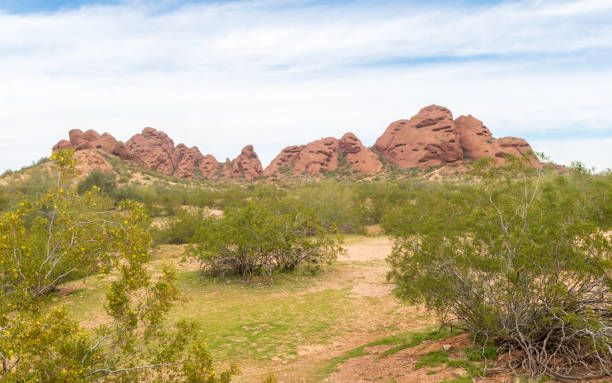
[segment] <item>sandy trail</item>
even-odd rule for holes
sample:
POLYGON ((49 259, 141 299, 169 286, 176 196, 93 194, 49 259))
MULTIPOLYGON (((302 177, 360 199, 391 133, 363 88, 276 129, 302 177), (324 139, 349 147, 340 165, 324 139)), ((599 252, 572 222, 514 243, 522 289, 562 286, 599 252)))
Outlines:
MULTIPOLYGON (((423 329, 432 325, 431 318, 422 310, 414 306, 407 306, 392 295, 393 284, 387 282, 386 275, 389 269, 385 259, 391 252, 393 243, 388 237, 348 237, 343 246, 347 252, 338 257, 338 263, 330 270, 314 285, 307 291, 314 291, 326 289, 346 289, 350 295, 353 314, 337 326, 339 336, 334 337, 324 344, 303 344, 298 346, 298 357, 293 360, 276 360, 275 364, 257 363, 243 368, 244 373, 239 382, 248 382, 257 381, 268 372, 275 372, 280 383, 310 383, 318 381, 313 378, 315 371, 332 359, 342 355, 355 348, 395 333, 423 329)), ((324 382, 357 382, 358 376, 362 371, 347 363, 348 367, 340 366, 339 375, 333 374, 324 382)))

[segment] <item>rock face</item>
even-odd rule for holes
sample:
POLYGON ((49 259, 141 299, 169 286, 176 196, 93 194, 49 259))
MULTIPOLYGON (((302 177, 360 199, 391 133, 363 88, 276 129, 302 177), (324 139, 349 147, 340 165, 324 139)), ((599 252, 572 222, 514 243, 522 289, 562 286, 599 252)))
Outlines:
POLYGON ((531 147, 524 139, 512 137, 506 137, 498 139, 493 138, 492 134, 486 126, 479 120, 470 115, 458 117, 455 121, 461 140, 461 145, 463 149, 465 158, 478 159, 485 157, 494 157, 501 165, 505 162, 504 157, 507 155, 526 158, 532 166, 539 166, 540 164, 531 147))
POLYGON ((139 158, 143 161, 146 167, 168 175, 172 175, 176 168, 173 162, 173 156, 175 149, 174 142, 163 132, 149 127, 142 129, 142 133, 132 136, 126 143, 127 147, 139 158))
POLYGON ((338 165, 338 160, 339 140, 332 137, 322 139, 312 142, 306 145, 296 159, 293 169, 295 174, 306 173, 316 174, 337 169, 338 165))
POLYGON ((83 178, 90 174, 93 170, 98 170, 104 173, 110 173, 114 168, 107 162, 105 158, 91 149, 78 150, 80 151, 75 152, 74 158, 76 165, 75 167, 79 174, 79 178, 83 178))
POLYGON ((532 166, 539 166, 539 161, 532 153, 532 149, 526 141, 518 138, 510 137, 495 139, 487 127, 479 120, 470 115, 466 116, 461 116, 454 120, 450 111, 446 108, 435 105, 431 105, 420 110, 418 114, 408 120, 400 120, 392 123, 381 137, 376 141, 375 150, 393 163, 403 168, 434 166, 453 163, 466 159, 476 160, 485 157, 494 158, 499 165, 504 163, 504 158, 507 154, 526 158, 532 166))
POLYGON ((293 166, 297 158, 306 145, 302 145, 298 146, 289 146, 282 150, 280 154, 275 157, 272 161, 266 168, 263 174, 267 176, 277 173, 284 174, 284 173, 292 171, 293 166))
POLYGON ((212 178, 217 174, 218 163, 212 155, 202 155, 197 147, 190 148, 183 144, 175 146, 173 141, 164 132, 148 127, 132 137, 125 144, 106 133, 101 135, 91 129, 85 132, 77 129, 69 131, 69 140, 62 140, 54 146, 53 150, 68 148, 72 147, 77 151, 78 159, 89 168, 98 166, 104 172, 110 165, 99 155, 94 151, 99 151, 116 156, 140 166, 155 170, 168 175, 172 175, 183 178, 212 178))
POLYGON ((353 133, 346 133, 340 140, 330 137, 315 141, 305 145, 287 147, 276 157, 264 171, 264 175, 281 174, 292 172, 295 176, 303 173, 318 174, 338 169, 341 156, 345 158, 348 166, 362 173, 371 174, 376 173, 382 169, 382 164, 378 159, 377 155, 365 147, 353 133))
POLYGON ((374 145, 374 149, 395 164, 403 168, 435 166, 455 162, 462 159, 462 152, 456 126, 453 120, 452 113, 446 108, 435 105, 431 105, 420 110, 418 114, 407 120, 400 120, 392 123, 374 145))
POLYGON ((263 173, 263 167, 252 145, 247 145, 242 150, 239 156, 231 162, 231 171, 230 176, 233 178, 243 178, 250 180, 260 177, 263 173))
POLYGON ((53 146, 53 150, 62 149, 71 147, 77 150, 82 150, 89 149, 100 150, 126 160, 135 160, 134 156, 123 142, 116 140, 114 137, 107 133, 100 135, 96 132, 91 130, 84 132, 79 129, 74 129, 69 132, 69 140, 62 140, 53 146))
POLYGON ((422 108, 413 118, 392 122, 375 143, 373 151, 365 147, 353 133, 347 133, 340 139, 329 137, 314 141, 304 145, 285 147, 264 171, 252 145, 247 145, 232 162, 229 158, 221 164, 211 154, 203 155, 197 147, 188 147, 183 144, 175 145, 173 140, 164 132, 148 127, 130 138, 125 144, 106 133, 100 135, 93 130, 83 131, 76 129, 69 131, 69 140, 60 140, 52 149, 74 148, 86 171, 95 168, 110 172, 111 166, 99 152, 115 156, 141 166, 181 178, 230 179, 257 179, 263 175, 268 176, 312 174, 316 175, 341 168, 348 167, 363 174, 374 175, 384 170, 379 155, 401 168, 419 168, 452 164, 453 172, 468 170, 469 165, 466 161, 489 157, 495 159, 498 164, 504 164, 507 154, 527 159, 532 166, 539 167, 540 163, 525 140, 513 137, 496 139, 481 121, 471 115, 454 118, 450 110, 437 104, 422 108))
POLYGON ((339 145, 340 152, 346 154, 346 160, 349 166, 357 170, 362 173, 371 174, 376 174, 382 169, 383 165, 376 154, 364 146, 358 138, 354 134, 349 132, 344 135, 341 139, 339 145))

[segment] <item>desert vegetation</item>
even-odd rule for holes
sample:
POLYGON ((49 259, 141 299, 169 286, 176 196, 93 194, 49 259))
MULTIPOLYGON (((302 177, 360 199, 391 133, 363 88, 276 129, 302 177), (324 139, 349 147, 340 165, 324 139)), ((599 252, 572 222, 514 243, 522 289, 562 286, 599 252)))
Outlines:
POLYGON ((534 379, 579 380, 610 377, 612 312, 611 289, 612 173, 595 174, 578 163, 562 172, 548 167, 536 168, 509 159, 503 168, 480 160, 463 178, 429 180, 418 177, 363 181, 328 177, 313 183, 279 182, 219 183, 181 180, 151 172, 137 177, 134 169, 117 161, 116 173, 93 172, 76 180, 71 150, 61 150, 49 161, 27 169, 27 173, 7 175, 0 184, 0 279, 0 381, 168 381, 202 382, 255 381, 356 381, 358 373, 380 381, 417 381, 421 379, 469 381, 500 373, 534 379))
POLYGON ((73 150, 61 150, 53 153, 56 178, 54 186, 33 201, 26 199, 0 216, 1 253, 0 264, 0 379, 5 382, 46 381, 51 382, 111 381, 124 382, 146 379, 152 380, 169 379, 188 382, 229 382, 236 371, 235 367, 216 375, 212 366, 210 356, 202 344, 190 342, 194 329, 193 324, 181 321, 172 329, 162 327, 163 319, 178 295, 174 282, 176 278, 174 269, 166 266, 154 281, 144 267, 150 258, 149 248, 148 217, 141 204, 125 200, 114 207, 98 194, 97 185, 80 195, 68 183, 74 172, 73 150), (64 308, 43 309, 45 299, 61 285, 80 277, 107 273, 112 267, 119 275, 108 285, 104 310, 113 321, 85 332, 76 321, 71 320, 64 308))

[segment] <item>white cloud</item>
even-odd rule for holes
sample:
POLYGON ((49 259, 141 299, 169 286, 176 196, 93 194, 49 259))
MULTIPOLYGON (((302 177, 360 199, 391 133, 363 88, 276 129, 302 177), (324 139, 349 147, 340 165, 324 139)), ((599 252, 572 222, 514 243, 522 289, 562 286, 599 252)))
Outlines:
POLYGON ((562 159, 557 162, 566 165, 570 165, 571 161, 568 161, 568 152, 574 157, 574 161, 579 161, 585 164, 589 167, 594 167, 598 171, 602 171, 608 169, 612 169, 610 150, 612 146, 612 138, 604 139, 582 139, 567 141, 556 140, 544 141, 537 141, 533 143, 537 146, 553 160, 558 159, 562 159))
MULTIPOLYGON (((391 121, 412 115, 422 106, 435 102, 450 107, 456 115, 471 113, 483 120, 497 135, 551 136, 557 131, 588 130, 604 136, 612 136, 612 107, 608 104, 612 70, 606 56, 612 51, 612 1, 588 0, 583 1, 522 1, 489 6, 453 6, 407 5, 401 2, 354 3, 350 5, 307 5, 296 2, 249 2, 185 6, 169 12, 160 12, 139 2, 115 7, 91 7, 57 13, 16 15, 0 14, 0 128, 2 135, 0 169, 16 168, 48 153, 49 147, 73 128, 104 130, 124 140, 146 125, 165 130, 175 141, 198 146, 204 154, 209 152, 221 159, 235 156, 243 145, 252 143, 266 164, 286 145, 302 143, 324 136, 353 131, 370 146, 391 121)), ((559 161, 581 160, 602 166, 612 162, 606 151, 597 152, 600 160, 574 158, 578 152, 558 151, 559 161)))

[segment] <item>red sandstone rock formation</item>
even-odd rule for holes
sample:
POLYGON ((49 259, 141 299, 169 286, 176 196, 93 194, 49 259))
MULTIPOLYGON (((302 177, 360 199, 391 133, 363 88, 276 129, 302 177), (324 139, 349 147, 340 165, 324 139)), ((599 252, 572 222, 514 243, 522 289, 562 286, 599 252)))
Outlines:
POLYGON ((419 113, 409 120, 402 120, 392 123, 378 140, 375 145, 375 150, 397 165, 403 168, 412 167, 423 167, 431 165, 442 165, 456 162, 463 159, 479 159, 485 157, 495 158, 498 164, 504 164, 504 157, 509 154, 514 156, 527 158, 532 166, 539 166, 540 164, 528 143, 522 139, 511 137, 495 139, 483 123, 472 116, 461 116, 454 121, 451 112, 443 107, 434 105, 421 109, 419 113))
POLYGON ((107 162, 105 158, 91 149, 83 149, 85 150, 80 150, 75 153, 74 157, 76 165, 75 166, 80 178, 83 178, 90 174, 93 170, 98 170, 104 173, 110 173, 114 168, 107 162))
POLYGON ((252 145, 247 145, 242 150, 239 156, 231 162, 231 171, 230 176, 233 178, 243 178, 250 180, 260 177, 263 173, 262 165, 252 145))
POLYGON ((511 155, 526 158, 532 166, 540 166, 540 162, 534 154, 532 148, 524 139, 512 137, 506 137, 498 139, 493 138, 492 134, 486 126, 479 120, 470 115, 459 117, 455 120, 465 158, 474 159, 479 159, 485 157, 491 157, 496 159, 499 164, 503 164, 506 155, 511 155))
POLYGON ((74 129, 69 132, 69 140, 62 140, 53 146, 53 150, 62 149, 71 147, 77 150, 93 149, 102 151, 116 156, 126 160, 133 160, 135 159, 133 155, 123 142, 117 140, 111 135, 107 133, 100 135, 96 132, 91 130, 84 132, 79 129, 74 129))
POLYGON ((332 137, 322 139, 312 142, 306 145, 295 160, 293 169, 295 174, 305 173, 317 174, 337 169, 338 165, 338 155, 339 143, 337 139, 332 137))
POLYGON ((202 177, 209 179, 213 178, 216 174, 219 167, 219 164, 214 156, 210 154, 206 154, 200 162, 199 166, 199 170, 202 177))
POLYGON ((446 108, 435 105, 431 105, 420 110, 418 114, 407 120, 400 120, 392 123, 376 142, 374 148, 393 163, 403 168, 434 166, 454 162, 462 159, 462 151, 456 127, 451 112, 446 108))
POLYGON ((340 152, 346 154, 346 160, 349 166, 357 170, 362 173, 371 174, 376 174, 382 169, 383 165, 380 161, 375 153, 365 147, 361 142, 354 134, 349 132, 342 137, 339 143, 340 152))
POLYGON ((328 171, 332 171, 338 168, 340 156, 345 155, 347 164, 352 168, 364 173, 370 174, 374 174, 382 169, 382 164, 378 159, 377 155, 362 145, 361 141, 352 133, 346 133, 340 140, 330 137, 315 141, 306 145, 286 147, 271 163, 264 172, 264 175, 283 173, 291 169, 293 174, 297 175, 303 173, 318 174, 328 171))
POLYGON ((189 148, 182 143, 175 147, 173 141, 164 132, 149 128, 144 128, 142 133, 134 135, 124 144, 107 133, 100 135, 91 129, 86 132, 76 129, 69 132, 70 140, 62 140, 54 146, 53 150, 72 147, 78 152, 85 151, 79 155, 82 161, 94 164, 100 162, 98 156, 89 160, 85 159, 85 155, 93 155, 95 149, 132 162, 139 166, 159 171, 165 174, 190 179, 196 177, 212 178, 217 172, 218 163, 212 155, 203 156, 197 147, 189 148))
POLYGON ((139 158, 143 161, 146 167, 168 175, 172 175, 176 167, 172 160, 173 153, 175 149, 174 142, 163 132, 149 127, 142 129, 142 133, 132 136, 126 143, 127 147, 139 158))
POLYGON ((280 154, 276 156, 264 171, 264 175, 269 175, 288 172, 292 170, 294 164, 301 151, 307 146, 305 145, 298 146, 289 146, 282 150, 280 154))
MULTIPOLYGON (((251 145, 246 146, 235 160, 221 164, 211 155, 204 156, 196 146, 190 148, 183 144, 176 145, 164 132, 145 127, 142 132, 131 137, 125 144, 106 133, 101 135, 91 129, 85 132, 78 129, 69 131, 69 140, 62 140, 54 146, 53 150, 71 147, 78 151, 80 160, 87 163, 86 168, 98 167, 108 170, 109 164, 96 151, 107 153, 132 162, 132 163, 182 178, 194 178, 255 179, 263 175, 291 173, 297 175, 305 173, 318 174, 338 169, 341 157, 346 159, 346 165, 364 174, 376 174, 384 168, 377 154, 365 147, 353 133, 347 133, 340 139, 329 137, 303 145, 286 147, 263 172, 260 160, 251 145)), ((452 113, 446 108, 434 104, 420 110, 418 114, 409 119, 393 122, 376 142, 374 149, 394 164, 403 168, 435 166, 454 163, 461 164, 466 159, 493 158, 502 165, 507 154, 527 158, 532 166, 541 166, 528 143, 523 139, 511 137, 495 139, 482 122, 470 115, 453 119, 452 113)))

